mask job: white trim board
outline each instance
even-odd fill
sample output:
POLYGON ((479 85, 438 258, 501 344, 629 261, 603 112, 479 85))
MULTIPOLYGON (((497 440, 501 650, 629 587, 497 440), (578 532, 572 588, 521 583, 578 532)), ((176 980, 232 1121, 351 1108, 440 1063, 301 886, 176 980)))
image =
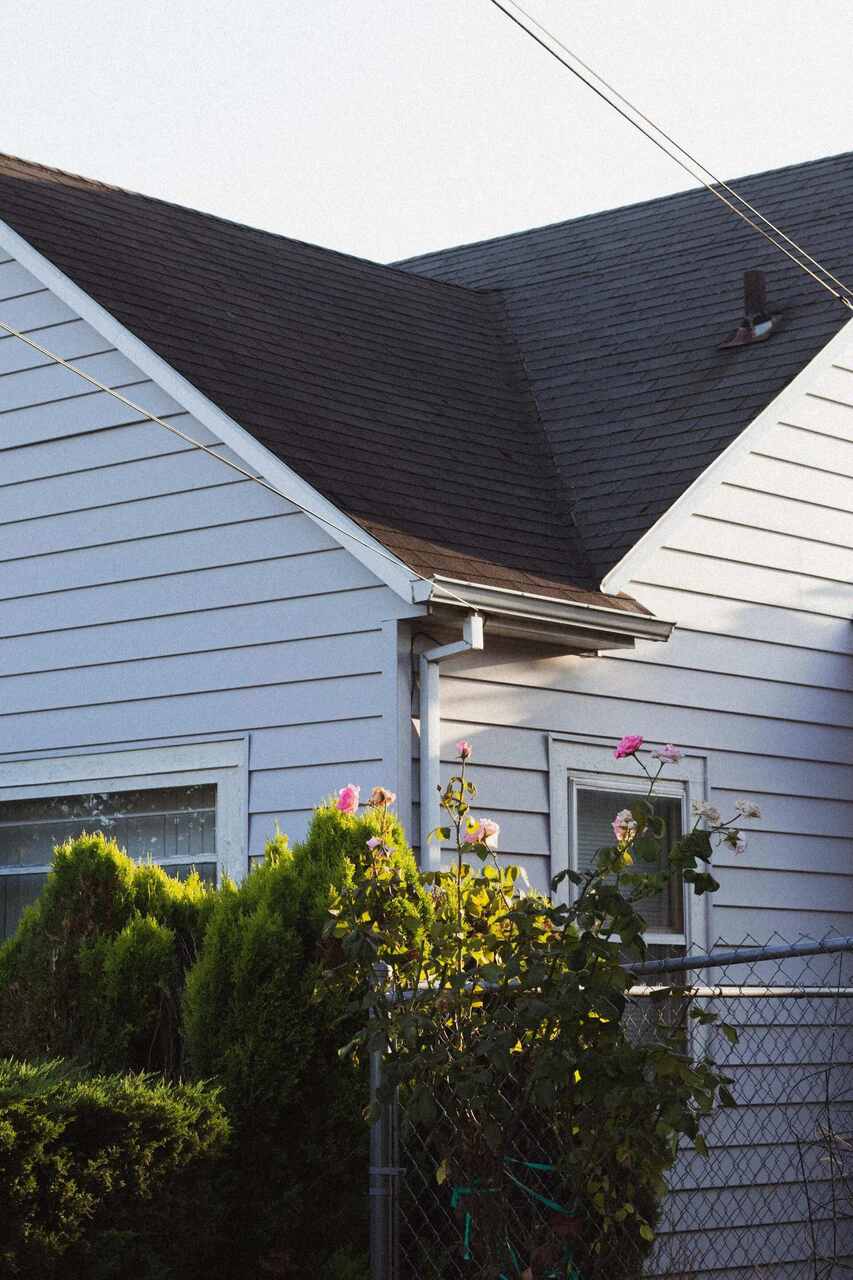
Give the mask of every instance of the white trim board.
POLYGON ((392 553, 263 445, 122 324, 4 221, 0 219, 0 246, 165 391, 260 475, 298 504, 308 509, 307 515, 409 605, 413 603, 413 585, 424 579, 400 560, 388 558, 392 553), (333 521, 343 532, 330 528, 323 520, 333 521), (312 510, 325 519, 314 518, 312 510))
MULTIPOLYGON (((570 853, 573 846, 569 815, 569 788, 578 783, 602 789, 646 791, 648 780, 632 757, 615 760, 612 744, 587 737, 561 734, 548 736, 549 769, 549 806, 551 862, 550 874, 552 878, 570 867, 570 853)), ((686 752, 679 765, 666 765, 661 777, 660 794, 682 798, 683 830, 690 830, 691 802, 707 800, 709 792, 708 761, 705 753, 686 752)), ((685 943, 689 949, 707 950, 712 936, 712 901, 710 895, 697 896, 691 892, 685 896, 685 943)), ((647 940, 651 943, 681 941, 671 935, 648 933, 647 940)), ((562 900, 571 900, 573 887, 567 879, 561 893, 562 900)), ((645 759, 650 748, 664 745, 648 742, 641 753, 645 759)), ((657 762, 649 759, 647 764, 656 766, 657 762)))
POLYGON ((783 421, 788 419, 790 409, 815 383, 821 371, 842 356, 853 359, 853 318, 841 329, 785 388, 757 415, 634 545, 602 580, 601 590, 612 594, 626 590, 631 581, 637 577, 643 564, 663 547, 671 535, 671 531, 690 518, 704 500, 722 481, 728 471, 758 446, 763 439, 783 421))

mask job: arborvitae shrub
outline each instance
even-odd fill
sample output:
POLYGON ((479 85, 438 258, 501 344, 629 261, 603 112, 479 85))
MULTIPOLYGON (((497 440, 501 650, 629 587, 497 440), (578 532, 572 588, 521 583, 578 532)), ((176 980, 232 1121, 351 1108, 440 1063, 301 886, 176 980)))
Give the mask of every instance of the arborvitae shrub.
POLYGON ((156 866, 134 862, 101 833, 82 836, 57 847, 44 891, 24 916, 14 937, 0 947, 0 1055, 32 1059, 61 1057, 81 1061, 101 1071, 144 1070, 176 1075, 181 1062, 180 1003, 186 971, 197 955, 214 896, 194 874, 181 883, 156 866))
POLYGON ((141 1076, 84 1076, 59 1062, 35 1065, 0 1060, 0 1185, 3 1201, 0 1217, 0 1274, 25 1280, 156 1280, 203 1280, 220 1250, 216 1205, 211 1196, 212 1176, 228 1135, 228 1125, 215 1091, 201 1084, 173 1085, 141 1076))
MULTIPOLYGON (((190 972, 185 999, 185 1032, 190 1070, 219 1082, 235 1127, 235 1153, 232 1165, 234 1217, 248 1256, 264 1257, 267 1274, 354 1277, 366 1274, 361 1257, 366 1253, 367 1130, 363 1115, 368 1099, 365 1069, 338 1058, 338 1046, 346 1041, 346 1001, 323 985, 323 935, 332 888, 341 888, 368 856, 367 840, 378 833, 382 819, 376 811, 354 818, 326 805, 315 812, 306 840, 290 850, 283 836, 269 843, 264 863, 239 887, 218 895, 199 961, 190 972)), ((418 883, 415 860, 398 823, 390 818, 385 833, 421 911, 429 912, 429 904, 418 883)), ((237 1258, 229 1261, 239 1274, 237 1258)))

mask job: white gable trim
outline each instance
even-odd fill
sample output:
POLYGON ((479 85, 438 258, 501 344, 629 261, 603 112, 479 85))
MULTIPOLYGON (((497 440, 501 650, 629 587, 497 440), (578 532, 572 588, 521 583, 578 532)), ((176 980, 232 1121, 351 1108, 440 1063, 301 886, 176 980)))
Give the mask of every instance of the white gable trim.
POLYGON ((413 585, 422 581, 422 577, 395 557, 380 543, 257 440, 123 325, 7 224, 0 219, 0 246, 89 324, 230 448, 250 467, 299 506, 306 508, 306 514, 408 604, 413 604, 413 585), (331 528, 324 521, 331 521, 338 529, 331 528))
MULTIPOLYGON (((626 554, 602 581, 601 590, 610 593, 622 592, 640 573, 643 565, 667 543, 673 529, 686 522, 708 494, 720 484, 727 473, 755 448, 781 421, 785 421, 797 401, 815 383, 818 375, 841 357, 846 356, 848 365, 853 354, 853 318, 842 328, 793 380, 736 438, 626 554)), ((750 353, 747 348, 743 353, 747 359, 750 353)))

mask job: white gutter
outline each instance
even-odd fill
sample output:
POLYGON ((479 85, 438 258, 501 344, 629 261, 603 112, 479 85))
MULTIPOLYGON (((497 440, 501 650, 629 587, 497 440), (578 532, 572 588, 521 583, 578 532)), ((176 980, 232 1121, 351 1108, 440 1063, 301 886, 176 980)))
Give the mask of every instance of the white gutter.
POLYGON ((441 842, 427 840, 428 834, 441 824, 440 790, 441 786, 440 759, 441 716, 440 703, 440 679, 439 664, 446 658, 465 652, 483 649, 483 617, 473 611, 464 619, 462 640, 427 650, 420 654, 419 663, 420 727, 420 866, 426 870, 439 870, 441 863, 441 842))
POLYGON ((621 637, 627 641, 642 640, 667 641, 676 624, 636 610, 564 600, 537 594, 436 576, 432 581, 420 581, 412 585, 414 602, 445 606, 467 607, 495 616, 547 623, 610 637, 621 637))

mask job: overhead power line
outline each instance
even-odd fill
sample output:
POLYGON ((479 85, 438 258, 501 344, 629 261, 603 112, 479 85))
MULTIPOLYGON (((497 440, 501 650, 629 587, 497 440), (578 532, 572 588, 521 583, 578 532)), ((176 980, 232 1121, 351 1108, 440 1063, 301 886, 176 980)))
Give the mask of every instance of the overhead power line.
POLYGON ((514 8, 551 40, 619 100, 710 178, 713 183, 721 187, 738 201, 788 244, 810 262, 847 294, 853 296, 853 291, 812 256, 728 183, 718 177, 694 155, 661 127, 562 41, 545 27, 515 0, 510 0, 514 8))
POLYGON ((696 181, 841 303, 853 312, 853 291, 728 184, 720 179, 575 53, 515 0, 508 0, 511 5, 540 31, 546 39, 540 37, 500 0, 488 0, 491 4, 545 51, 696 181), (617 103, 556 50, 548 41, 557 46, 608 90, 618 101, 617 103), (785 242, 781 242, 745 212, 745 207, 785 242), (656 137, 646 129, 640 121, 650 126, 661 137, 656 137), (744 207, 739 207, 723 193, 723 189, 744 207), (805 262, 811 262, 822 275, 818 275, 805 262), (797 256, 785 247, 786 243, 802 256, 797 256), (634 115, 619 106, 622 102, 634 115))
MULTIPOLYGON (((249 480, 288 502, 299 511, 368 550, 373 554, 412 574, 415 580, 427 582, 431 580, 413 570, 398 558, 305 505, 261 476, 220 454, 213 448, 204 444, 82 369, 44 346, 31 337, 0 320, 0 329, 79 377, 100 391, 109 395, 147 420, 163 428, 183 440, 195 449, 200 450, 249 480)), ((442 584, 442 592, 475 613, 470 603, 442 584)))

